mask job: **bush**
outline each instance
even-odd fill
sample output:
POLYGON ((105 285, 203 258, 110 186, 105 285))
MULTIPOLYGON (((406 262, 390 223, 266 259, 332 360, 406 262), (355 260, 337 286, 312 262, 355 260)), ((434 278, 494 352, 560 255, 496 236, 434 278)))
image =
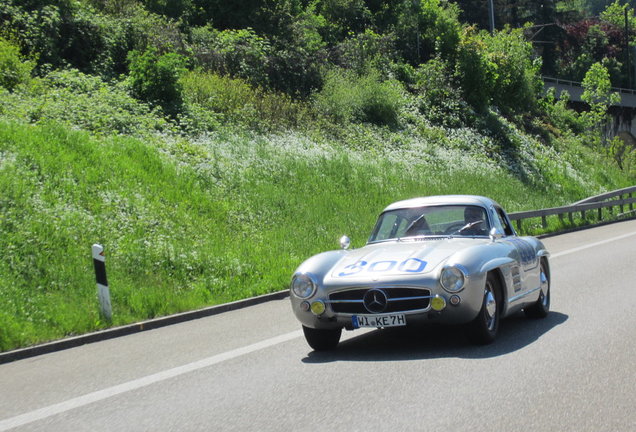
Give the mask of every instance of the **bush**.
POLYGON ((377 71, 372 71, 362 76, 358 76, 352 72, 339 69, 334 69, 326 75, 324 87, 316 96, 316 105, 319 111, 339 122, 366 122, 378 125, 397 126, 400 108, 405 104, 402 86, 395 80, 382 81, 377 71))
POLYGON ((35 64, 31 61, 23 59, 19 52, 19 48, 4 38, 0 37, 0 86, 11 91, 19 85, 28 82, 35 64))
POLYGON ((404 59, 415 66, 433 57, 437 54, 451 55, 455 52, 460 40, 461 23, 459 21, 459 9, 455 3, 437 0, 402 1, 397 5, 396 12, 397 21, 395 28, 399 48, 404 59))
MULTIPOLYGON (((190 115, 200 117, 206 111, 222 115, 225 119, 261 129, 273 129, 279 126, 299 126, 307 115, 305 107, 302 103, 294 101, 290 96, 253 87, 240 79, 221 76, 213 73, 202 71, 192 71, 185 74, 181 80, 186 107, 190 115)), ((210 126, 215 127, 217 121, 213 120, 210 126)), ((205 127, 202 123, 201 129, 211 129, 205 127)))
POLYGON ((446 61, 440 58, 434 58, 423 64, 415 71, 415 77, 414 89, 418 96, 418 106, 420 113, 433 123, 449 127, 457 127, 465 124, 468 118, 467 104, 463 101, 461 93, 453 77, 451 68, 446 61))
POLYGON ((533 59, 532 45, 524 39, 521 29, 497 31, 494 35, 484 31, 478 32, 468 28, 459 47, 457 59, 456 74, 461 83, 465 98, 477 111, 482 112, 490 105, 494 105, 505 114, 527 113, 535 109, 538 96, 543 88, 539 73, 541 64, 539 59, 533 59))
POLYGON ((399 61, 395 47, 395 38, 393 34, 385 35, 380 35, 370 30, 365 31, 351 36, 335 46, 330 52, 330 60, 336 65, 346 69, 350 69, 360 74, 368 72, 371 68, 375 68, 385 70, 389 69, 391 62, 399 61))
POLYGON ((491 103, 497 76, 497 65, 489 59, 485 52, 485 45, 479 34, 475 32, 473 28, 467 28, 458 49, 456 68, 455 74, 459 80, 464 98, 477 112, 484 113, 491 103))
POLYGON ((185 65, 185 59, 180 55, 173 53, 169 53, 161 55, 153 48, 149 48, 144 53, 134 50, 129 53, 130 69, 130 78, 133 94, 140 99, 162 107, 165 113, 174 116, 180 111, 182 104, 182 86, 179 80, 186 70, 185 65))
POLYGON ((44 123, 50 121, 58 121, 75 128, 83 129, 99 134, 122 134, 140 136, 148 134, 154 131, 167 129, 167 122, 147 106, 129 95, 129 90, 124 83, 107 83, 96 77, 84 74, 76 70, 52 71, 42 79, 34 79, 32 85, 26 90, 0 96, 0 114, 7 117, 26 120, 33 123, 44 123))
POLYGON ((567 91, 562 92, 557 99, 555 88, 551 87, 544 97, 539 100, 541 111, 545 113, 549 122, 554 127, 553 131, 560 134, 571 132, 575 134, 581 134, 585 129, 585 121, 577 112, 567 107, 571 98, 567 91))
POLYGON ((267 75, 268 57, 272 49, 267 40, 259 36, 251 29, 217 31, 209 26, 194 28, 191 35, 191 48, 198 66, 210 71, 243 79, 255 85, 266 86, 270 82, 267 75))

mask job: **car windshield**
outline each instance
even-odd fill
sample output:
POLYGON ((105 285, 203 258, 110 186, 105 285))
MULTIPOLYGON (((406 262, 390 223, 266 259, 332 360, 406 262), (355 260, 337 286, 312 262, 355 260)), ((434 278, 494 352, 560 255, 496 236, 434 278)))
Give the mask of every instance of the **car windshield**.
POLYGON ((460 236, 471 237, 488 235, 490 227, 484 208, 472 205, 444 205, 440 206, 430 206, 391 210, 381 214, 370 237, 369 242, 381 241, 399 238, 405 238, 421 236, 460 236))

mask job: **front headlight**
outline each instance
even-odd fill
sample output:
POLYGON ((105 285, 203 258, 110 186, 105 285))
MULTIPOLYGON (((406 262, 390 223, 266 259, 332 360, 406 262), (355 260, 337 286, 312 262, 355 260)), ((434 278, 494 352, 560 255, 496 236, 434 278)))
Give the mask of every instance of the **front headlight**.
POLYGON ((442 270, 440 281, 442 286, 446 291, 453 292, 457 292, 463 289, 465 282, 466 277, 463 271, 456 267, 447 267, 442 270))
POLYGON ((315 282, 311 276, 307 274, 298 274, 293 277, 291 285, 291 289, 294 294, 298 297, 303 299, 311 297, 315 292, 317 287, 315 282))

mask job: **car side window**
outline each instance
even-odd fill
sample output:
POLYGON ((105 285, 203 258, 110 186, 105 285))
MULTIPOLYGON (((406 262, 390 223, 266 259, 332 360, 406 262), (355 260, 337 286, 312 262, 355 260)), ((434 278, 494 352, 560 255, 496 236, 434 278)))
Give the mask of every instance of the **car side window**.
POLYGON ((504 215, 503 210, 500 208, 496 208, 497 216, 506 236, 509 236, 514 235, 514 231, 508 222, 508 220, 504 215))

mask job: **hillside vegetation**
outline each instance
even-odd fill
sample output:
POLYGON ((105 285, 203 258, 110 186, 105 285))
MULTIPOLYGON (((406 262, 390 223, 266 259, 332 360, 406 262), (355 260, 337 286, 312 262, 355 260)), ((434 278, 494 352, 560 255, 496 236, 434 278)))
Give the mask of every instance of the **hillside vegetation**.
MULTIPOLYGON (((222 2, 183 2, 0 0, 0 18, 5 25, 0 33, 0 351, 66 336, 284 289, 294 268, 309 255, 335 247, 341 234, 349 234, 355 247, 363 245, 378 213, 390 202, 415 196, 452 193, 482 194, 496 199, 510 211, 559 206, 602 191, 633 185, 636 178, 630 147, 601 133, 608 105, 611 74, 599 59, 584 76, 591 110, 578 114, 552 95, 541 95, 541 61, 520 29, 504 29, 491 34, 461 21, 461 7, 451 2, 296 1, 246 2, 241 12, 224 9, 222 2), (105 245, 114 316, 111 323, 99 316, 90 251, 93 242, 105 245)), ((540 228, 527 222, 523 232, 535 232, 540 228)))

